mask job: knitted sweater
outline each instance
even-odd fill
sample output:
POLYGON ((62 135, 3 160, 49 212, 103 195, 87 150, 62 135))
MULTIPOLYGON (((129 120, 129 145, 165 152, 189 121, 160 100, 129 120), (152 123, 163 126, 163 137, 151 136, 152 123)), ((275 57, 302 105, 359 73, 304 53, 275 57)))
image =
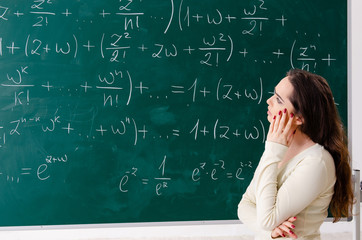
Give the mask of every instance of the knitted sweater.
POLYGON ((321 145, 316 144, 303 151, 290 160, 282 167, 278 169, 278 164, 283 158, 288 148, 283 145, 271 142, 266 142, 265 146, 265 150, 251 182, 238 206, 238 215, 241 221, 254 231, 256 235, 255 240, 262 240, 271 239, 271 231, 290 217, 297 217, 297 219, 293 224, 295 227, 294 231, 300 240, 315 240, 320 239, 319 228, 327 216, 330 202, 334 192, 334 186, 336 179, 334 162, 332 156, 321 145))

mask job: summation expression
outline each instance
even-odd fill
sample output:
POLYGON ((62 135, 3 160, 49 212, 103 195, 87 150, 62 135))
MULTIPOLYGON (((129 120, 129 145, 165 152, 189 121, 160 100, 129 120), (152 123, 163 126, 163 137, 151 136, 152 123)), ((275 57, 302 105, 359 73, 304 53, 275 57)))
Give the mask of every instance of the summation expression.
MULTIPOLYGON (((123 119, 119 120, 117 124, 110 124, 107 128, 101 124, 92 131, 87 131, 88 135, 83 133, 84 125, 77 124, 65 119, 59 114, 57 109, 53 116, 49 118, 43 118, 38 116, 28 117, 30 118, 23 117, 9 122, 3 126, 0 126, 0 133, 2 133, 0 140, 4 144, 0 144, 0 148, 4 147, 10 138, 20 138, 24 135, 28 134, 28 129, 31 128, 36 132, 40 132, 46 137, 47 135, 57 137, 58 135, 65 134, 71 137, 78 137, 86 139, 93 139, 106 137, 107 133, 112 135, 122 137, 130 142, 130 144, 137 145, 139 139, 146 139, 147 130, 145 125, 138 126, 134 118, 126 117, 123 119), (133 138, 129 137, 133 134, 133 138)), ((90 130, 94 126, 89 126, 90 130)))
POLYGON ((86 134, 84 134, 85 124, 81 125, 68 121, 55 112, 54 116, 49 118, 43 118, 36 116, 28 118, 23 117, 19 119, 12 120, 4 126, 0 126, 0 148, 5 147, 8 140, 21 138, 24 134, 28 134, 29 127, 35 131, 47 135, 55 137, 60 134, 72 137, 78 137, 86 139, 95 140, 105 138, 112 136, 117 137, 121 140, 126 140, 131 145, 136 146, 140 141, 144 141, 164 139, 176 139, 183 136, 189 136, 190 140, 211 139, 215 141, 223 140, 230 141, 236 140, 253 141, 257 140, 265 143, 266 131, 263 121, 259 120, 253 124, 249 124, 242 128, 226 124, 222 120, 218 119, 206 122, 196 119, 189 126, 185 127, 174 126, 170 128, 167 135, 161 135, 157 132, 151 130, 153 126, 145 124, 130 117, 121 118, 116 123, 110 124, 102 124, 89 126, 86 134))
POLYGON ((168 23, 164 31, 165 35, 173 25, 181 31, 192 26, 201 24, 206 25, 216 25, 241 23, 245 29, 241 30, 243 35, 262 35, 263 29, 263 23, 270 21, 274 21, 283 28, 287 20, 281 12, 280 17, 274 18, 268 17, 268 8, 265 0, 259 0, 250 7, 241 7, 237 14, 232 14, 232 13, 223 11, 216 7, 213 11, 205 12, 201 12, 194 7, 187 3, 187 1, 181 0, 178 6, 176 5, 174 0, 170 0, 170 14, 168 19, 168 23))
MULTIPOLYGON (((262 37, 266 25, 275 27, 279 30, 283 30, 288 23, 287 17, 281 12, 274 17, 270 17, 270 4, 264 0, 257 0, 254 4, 240 7, 238 11, 233 13, 217 8, 205 13, 192 6, 192 2, 180 0, 178 7, 174 0, 169 0, 169 9, 164 10, 171 13, 167 16, 157 16, 142 9, 143 1, 120 1, 118 6, 111 9, 92 9, 91 15, 94 19, 81 20, 69 7, 63 6, 61 10, 55 8, 55 2, 48 0, 34 0, 27 11, 15 9, 4 5, 0 5, 0 22, 11 22, 14 18, 18 21, 30 16, 34 19, 32 28, 46 29, 53 26, 60 19, 68 23, 79 24, 105 24, 109 18, 114 18, 123 23, 123 29, 110 33, 101 32, 95 37, 92 33, 89 37, 80 30, 69 33, 62 39, 55 41, 30 33, 22 39, 12 39, 0 35, 0 56, 10 56, 24 54, 28 57, 34 55, 44 60, 48 55, 57 54, 59 58, 71 56, 76 59, 87 53, 97 53, 97 57, 113 63, 125 63, 130 52, 138 54, 142 57, 151 58, 156 61, 165 58, 175 58, 188 56, 190 61, 196 61, 203 66, 218 67, 222 64, 226 64, 233 59, 249 64, 253 61, 266 64, 280 63, 281 58, 290 58, 291 67, 298 67, 304 69, 310 68, 311 62, 311 57, 307 57, 303 51, 302 57, 298 57, 299 65, 293 58, 297 40, 293 42, 284 42, 285 47, 290 45, 290 49, 273 49, 268 52, 261 52, 265 59, 260 59, 257 49, 235 44, 246 38, 245 46, 255 37, 262 37), (167 36, 168 32, 174 28, 180 31, 181 36, 185 30, 200 26, 209 25, 222 29, 226 24, 241 30, 241 36, 227 33, 221 31, 217 33, 203 34, 197 43, 190 41, 175 42, 165 41, 149 41, 133 43, 144 26, 143 22, 152 22, 156 25, 165 26, 163 33, 167 36)), ((332 62, 337 60, 331 51, 322 58, 313 60, 319 63, 326 63, 331 66, 332 62)), ((319 52, 318 46, 313 42, 308 43, 315 51, 319 52)), ((303 44, 302 48, 308 46, 303 44)), ((298 37, 303 37, 300 33, 298 37)))
MULTIPOLYGON (((69 38, 62 39, 57 42, 47 39, 41 39, 36 36, 29 35, 23 40, 14 40, 0 35, 0 57, 9 57, 24 54, 28 57, 33 56, 40 58, 51 58, 54 53, 61 59, 69 56, 75 59, 80 58, 89 53, 95 53, 97 57, 113 63, 126 63, 129 54, 136 54, 143 58, 147 58, 152 59, 156 62, 166 58, 183 58, 188 57, 190 61, 208 67, 220 67, 220 64, 228 64, 235 56, 235 61, 240 61, 246 64, 257 63, 270 64, 279 63, 280 60, 289 58, 291 67, 298 67, 306 70, 311 69, 316 69, 310 67, 311 63, 325 65, 329 67, 333 66, 333 62, 337 60, 331 51, 321 58, 310 57, 311 54, 320 54, 319 47, 312 42, 297 47, 297 40, 284 43, 291 48, 282 50, 280 48, 271 50, 263 53, 264 59, 257 57, 261 53, 256 49, 252 49, 245 47, 236 48, 235 43, 236 39, 231 34, 220 33, 211 35, 205 34, 196 46, 195 43, 169 43, 161 42, 134 44, 131 41, 137 37, 128 36, 123 38, 124 33, 120 33, 102 34, 94 39, 90 39, 80 42, 79 38, 75 32, 69 38)), ((301 35, 300 38, 308 38, 301 35)))
POLYGON ((189 96, 193 104, 199 99, 206 100, 227 101, 235 101, 244 99, 248 99, 259 104, 263 99, 263 82, 262 77, 255 81, 255 87, 247 87, 243 88, 237 87, 230 83, 222 77, 212 86, 211 84, 196 78, 192 84, 186 85, 181 85, 171 84, 165 87, 170 89, 165 95, 154 95, 152 85, 139 81, 134 81, 131 72, 126 69, 116 69, 104 74, 100 74, 92 81, 87 80, 79 84, 76 88, 72 87, 58 86, 53 82, 48 81, 36 84, 28 83, 35 74, 33 69, 28 66, 19 66, 13 71, 2 75, 8 82, 0 84, 2 88, 14 89, 14 106, 23 105, 29 105, 31 100, 32 92, 41 90, 45 96, 49 96, 57 92, 67 92, 70 97, 77 94, 87 94, 102 93, 103 97, 98 98, 101 105, 115 107, 131 105, 134 93, 138 97, 142 96, 149 99, 167 101, 169 97, 175 97, 180 96, 186 100, 185 96, 189 96))

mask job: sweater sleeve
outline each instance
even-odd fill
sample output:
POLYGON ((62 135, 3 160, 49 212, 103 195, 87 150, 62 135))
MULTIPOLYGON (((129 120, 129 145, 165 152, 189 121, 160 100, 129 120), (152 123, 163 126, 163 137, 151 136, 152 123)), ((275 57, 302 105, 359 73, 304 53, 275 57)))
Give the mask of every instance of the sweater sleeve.
POLYGON ((270 142, 266 144, 266 148, 262 158, 256 170, 253 181, 254 181, 256 210, 256 222, 261 229, 268 230, 272 230, 288 218, 295 216, 299 213, 316 199, 326 186, 328 177, 328 171, 325 165, 325 161, 322 160, 320 155, 305 156, 295 168, 288 177, 278 189, 277 177, 278 171, 278 164, 282 159, 288 147, 275 143, 270 142))
MULTIPOLYGON (((254 175, 254 187, 256 203, 257 206, 256 211, 256 222, 259 227, 266 230, 272 230, 279 225, 279 211, 282 209, 276 209, 276 199, 278 192, 277 186, 278 186, 277 178, 278 170, 278 164, 283 158, 288 148, 286 146, 272 142, 266 142, 265 146, 265 150, 257 168, 254 175)), ((283 221, 289 217, 282 219, 283 221)))
MULTIPOLYGON (((241 221, 248 226, 248 228, 255 232, 257 232, 263 236, 263 239, 271 239, 271 231, 275 228, 271 229, 262 229, 258 220, 257 214, 259 207, 257 209, 257 203, 262 201, 257 201, 256 194, 256 190, 258 189, 256 185, 260 180, 259 176, 264 173, 269 175, 273 174, 271 183, 276 184, 277 174, 277 163, 281 160, 285 153, 287 149, 285 146, 278 144, 270 142, 266 142, 265 149, 264 153, 258 166, 255 172, 254 177, 246 191, 243 196, 238 206, 238 216, 241 221), (265 172, 264 167, 268 166, 270 171, 265 172)), ((268 178, 270 177, 264 176, 268 178)))
POLYGON ((256 208, 254 191, 253 186, 253 182, 252 182, 244 194, 238 206, 238 216, 242 223, 246 225, 252 231, 262 235, 263 239, 267 240, 272 239, 271 236, 271 231, 266 231, 261 229, 257 223, 256 214, 256 208))

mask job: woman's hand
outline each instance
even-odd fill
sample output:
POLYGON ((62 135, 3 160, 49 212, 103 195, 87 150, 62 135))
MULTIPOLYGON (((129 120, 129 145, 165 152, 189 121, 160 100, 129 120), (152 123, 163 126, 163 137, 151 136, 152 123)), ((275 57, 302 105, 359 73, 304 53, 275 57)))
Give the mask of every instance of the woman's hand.
POLYGON ((287 122, 287 114, 289 114, 285 108, 284 111, 280 111, 278 116, 274 116, 273 121, 271 122, 267 136, 267 140, 273 142, 281 144, 289 147, 294 135, 295 131, 296 131, 296 127, 294 123, 294 115, 292 112, 290 115, 287 122))
POLYGON ((272 238, 287 237, 297 239, 297 235, 291 230, 296 228, 295 227, 293 224, 293 223, 296 219, 296 217, 293 217, 284 222, 272 231, 271 236, 272 238))

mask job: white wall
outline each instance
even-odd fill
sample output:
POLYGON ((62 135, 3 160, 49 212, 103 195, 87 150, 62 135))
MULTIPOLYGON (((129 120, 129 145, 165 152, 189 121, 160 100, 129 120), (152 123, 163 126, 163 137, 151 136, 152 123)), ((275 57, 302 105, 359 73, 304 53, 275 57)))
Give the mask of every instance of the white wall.
POLYGON ((362 0, 352 0, 352 7, 351 11, 352 15, 351 32, 351 64, 352 88, 352 132, 352 152, 353 168, 358 169, 362 169, 362 100, 361 96, 362 90, 362 78, 361 74, 362 66, 362 34, 361 30, 362 18, 361 14, 362 10, 362 0))
MULTIPOLYGON (((203 224, 191 226, 167 226, 133 227, 94 228, 70 229, 51 229, 41 230, 39 227, 34 230, 23 230, 19 231, 13 230, 0 229, 0 239, 14 240, 17 239, 51 240, 62 239, 91 239, 95 240, 104 239, 198 239, 227 239, 250 240, 252 233, 241 224, 224 224, 208 225, 203 224)), ((362 34, 361 30, 362 20, 362 0, 351 0, 352 7, 351 11, 352 17, 351 31, 352 30, 350 45, 351 60, 352 94, 351 104, 352 116, 352 150, 353 168, 358 169, 362 169, 362 84, 362 78, 360 70, 362 70, 362 34)), ((352 234, 353 224, 345 222, 334 224, 327 222, 322 225, 321 231, 326 239, 332 239, 332 235, 337 239, 351 239, 352 234)))

